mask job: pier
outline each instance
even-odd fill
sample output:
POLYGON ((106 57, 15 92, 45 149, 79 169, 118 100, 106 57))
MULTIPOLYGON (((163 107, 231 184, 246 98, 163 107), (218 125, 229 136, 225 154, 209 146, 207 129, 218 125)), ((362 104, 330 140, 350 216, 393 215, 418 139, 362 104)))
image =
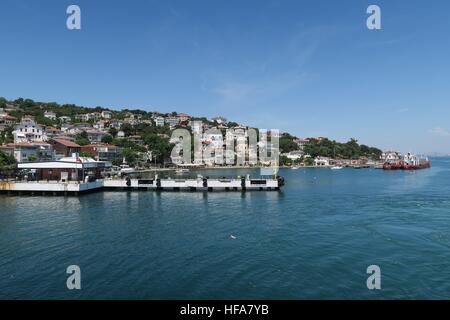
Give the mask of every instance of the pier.
POLYGON ((180 179, 161 179, 156 177, 152 179, 100 179, 92 182, 56 181, 0 181, 0 193, 24 195, 42 196, 61 195, 79 195, 90 192, 103 191, 143 191, 202 192, 225 191, 278 191, 284 185, 284 181, 282 177, 266 179, 253 179, 248 177, 224 179, 214 178, 180 179))
POLYGON ((27 195, 74 195, 105 190, 112 191, 185 191, 189 192, 236 191, 278 191, 284 184, 284 178, 273 176, 269 178, 252 178, 248 175, 244 177, 230 178, 211 178, 198 175, 197 178, 161 178, 156 174, 150 178, 133 178, 129 176, 119 177, 112 177, 110 172, 111 164, 108 162, 96 161, 92 159, 75 156, 55 161, 21 163, 17 165, 18 176, 14 179, 0 180, 0 193, 27 195))

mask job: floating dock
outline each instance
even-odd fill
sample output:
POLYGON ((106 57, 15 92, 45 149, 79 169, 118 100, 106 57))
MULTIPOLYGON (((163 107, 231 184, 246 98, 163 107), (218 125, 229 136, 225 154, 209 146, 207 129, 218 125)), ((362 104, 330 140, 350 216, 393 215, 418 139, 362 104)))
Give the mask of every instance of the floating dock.
POLYGON ((104 178, 109 176, 107 169, 111 167, 111 163, 75 156, 55 161, 20 163, 16 166, 18 173, 22 172, 18 179, 0 180, 0 192, 9 194, 48 195, 77 195, 83 193, 105 190, 130 191, 200 191, 204 192, 217 191, 278 191, 284 184, 283 177, 261 178, 252 178, 248 175, 244 177, 232 178, 213 178, 200 176, 196 178, 184 179, 170 178, 160 179, 156 173, 153 178, 141 179, 134 179, 128 176, 121 178, 104 178))
POLYGON ((247 191, 278 191, 284 184, 284 179, 281 177, 265 179, 266 178, 254 179, 248 177, 242 178, 208 178, 186 179, 161 179, 156 177, 152 179, 104 179, 91 182, 61 181, 0 181, 0 192, 9 194, 30 195, 77 195, 85 193, 105 190, 112 191, 185 191, 189 192, 236 191, 244 192, 247 191))

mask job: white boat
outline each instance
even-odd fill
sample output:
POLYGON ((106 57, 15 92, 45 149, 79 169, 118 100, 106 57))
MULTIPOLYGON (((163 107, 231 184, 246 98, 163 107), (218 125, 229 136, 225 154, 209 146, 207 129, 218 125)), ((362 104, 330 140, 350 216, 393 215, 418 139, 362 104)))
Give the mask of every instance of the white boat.
POLYGON ((293 170, 295 170, 299 169, 299 168, 295 166, 295 167, 290 168, 293 170))
POLYGON ((190 172, 190 170, 185 168, 179 168, 181 169, 176 169, 175 172, 177 174, 182 174, 190 172))
POLYGON ((135 171, 135 169, 130 167, 127 165, 121 165, 120 168, 120 173, 131 173, 135 171))
POLYGON ((330 168, 332 169, 330 170, 340 170, 344 168, 341 166, 334 166, 330 168))

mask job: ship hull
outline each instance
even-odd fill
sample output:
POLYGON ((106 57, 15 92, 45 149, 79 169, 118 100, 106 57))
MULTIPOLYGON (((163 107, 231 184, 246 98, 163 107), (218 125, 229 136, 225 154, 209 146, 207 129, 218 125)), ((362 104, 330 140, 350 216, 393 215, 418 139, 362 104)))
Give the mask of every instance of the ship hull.
POLYGON ((405 170, 409 171, 416 170, 426 169, 431 167, 431 162, 427 160, 415 165, 402 162, 396 163, 386 163, 383 165, 383 169, 386 170, 405 170))

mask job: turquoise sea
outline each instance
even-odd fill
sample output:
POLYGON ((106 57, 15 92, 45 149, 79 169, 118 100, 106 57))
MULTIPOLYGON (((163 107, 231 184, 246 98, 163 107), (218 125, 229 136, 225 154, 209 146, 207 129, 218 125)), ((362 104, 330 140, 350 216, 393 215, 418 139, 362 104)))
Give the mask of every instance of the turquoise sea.
MULTIPOLYGON (((99 192, 78 197, 15 197, 0 195, 0 299, 325 299, 450 299, 450 158, 435 158, 431 169, 414 172, 388 172, 372 169, 347 169, 339 170, 319 169, 279 170, 287 185, 279 192, 219 192, 213 193, 99 192), (366 286, 366 267, 376 264, 381 268, 381 290, 368 290, 366 286), (66 267, 77 264, 81 269, 81 290, 67 290, 66 285, 66 267)), ((213 171, 202 173, 208 175, 244 175, 246 170, 213 171)), ((259 170, 249 170, 254 176, 259 170)))

